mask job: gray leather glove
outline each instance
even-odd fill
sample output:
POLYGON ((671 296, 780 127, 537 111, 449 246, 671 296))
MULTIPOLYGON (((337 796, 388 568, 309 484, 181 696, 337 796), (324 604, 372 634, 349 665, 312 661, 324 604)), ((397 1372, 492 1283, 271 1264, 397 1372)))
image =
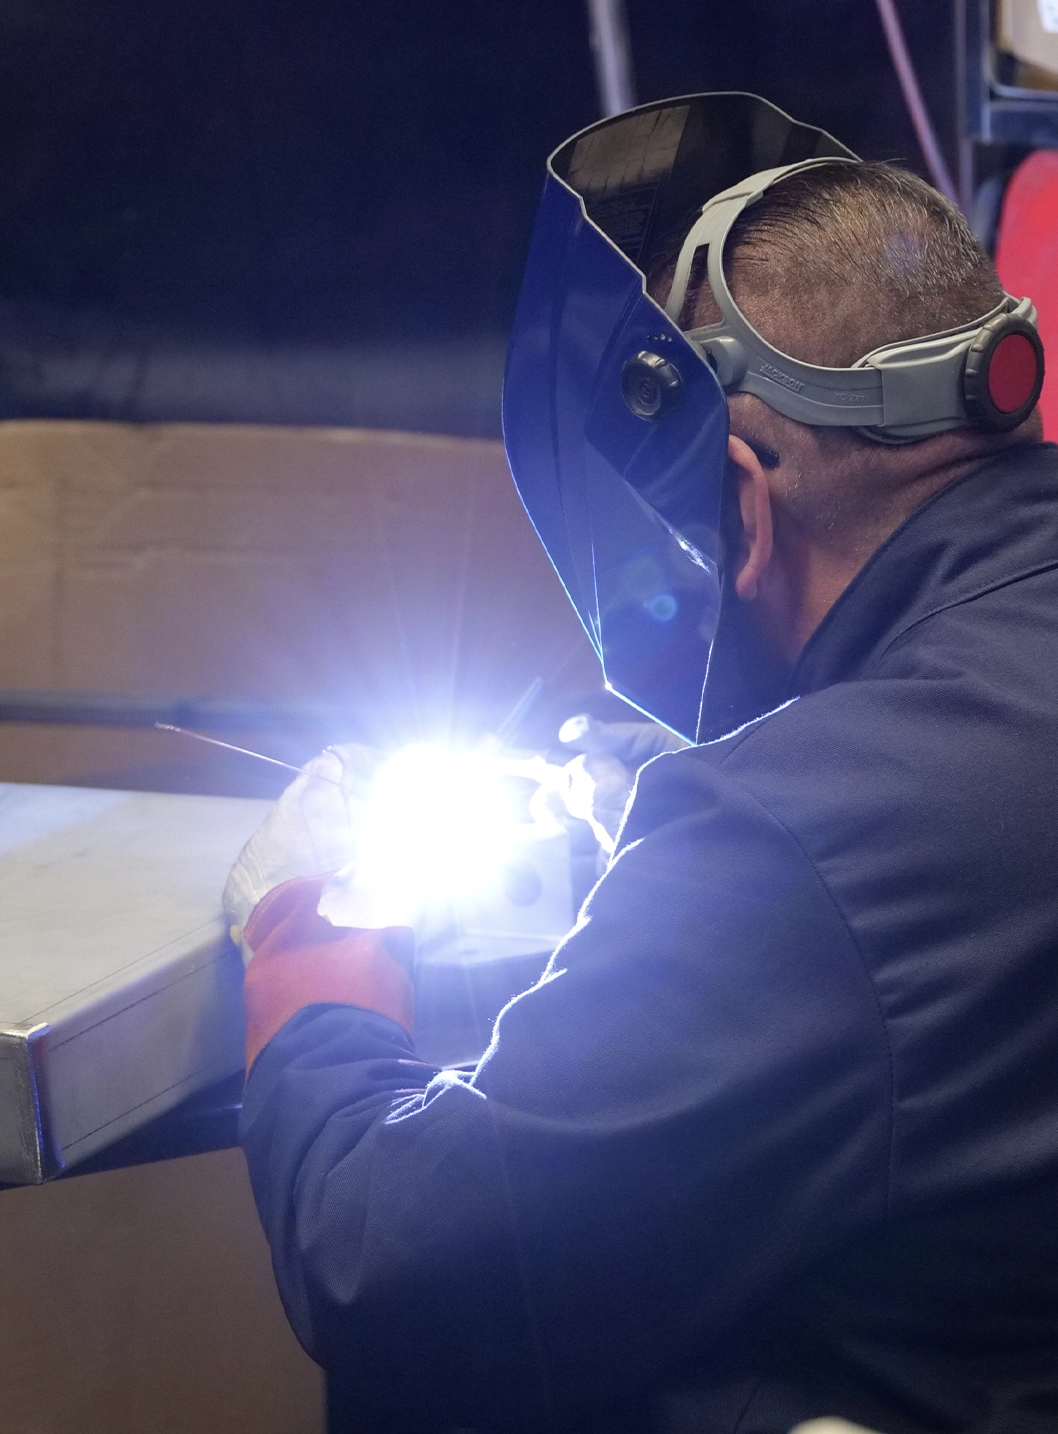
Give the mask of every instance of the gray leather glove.
POLYGON ((585 714, 567 719, 559 731, 559 741, 582 754, 567 764, 564 797, 570 815, 589 822, 603 850, 611 854, 639 769, 652 758, 664 752, 680 750, 690 744, 658 724, 650 722, 602 722, 585 714))
POLYGON ((354 860, 356 830, 363 816, 372 779, 385 754, 372 748, 352 744, 329 748, 311 761, 302 773, 283 793, 240 854, 230 874, 222 898, 235 941, 242 946, 242 930, 252 910, 269 891, 291 879, 337 872, 354 860))

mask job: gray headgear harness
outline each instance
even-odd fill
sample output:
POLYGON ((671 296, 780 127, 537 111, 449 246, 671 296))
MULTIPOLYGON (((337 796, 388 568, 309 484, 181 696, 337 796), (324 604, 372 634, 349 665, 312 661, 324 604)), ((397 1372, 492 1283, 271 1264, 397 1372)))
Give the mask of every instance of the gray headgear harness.
POLYGON ((1006 432, 1022 423, 1038 402, 1044 371, 1043 349, 1037 333, 1037 313, 1031 301, 1007 295, 992 311, 971 323, 942 332, 878 347, 849 368, 829 368, 802 362, 778 351, 753 328, 735 302, 724 273, 723 248, 735 220, 773 185, 791 175, 824 165, 860 162, 828 155, 755 173, 707 201, 682 245, 665 311, 679 325, 697 252, 707 247, 707 279, 723 318, 719 323, 686 331, 686 337, 705 355, 726 392, 750 392, 787 417, 809 425, 856 427, 881 443, 905 443, 969 424, 1006 432))

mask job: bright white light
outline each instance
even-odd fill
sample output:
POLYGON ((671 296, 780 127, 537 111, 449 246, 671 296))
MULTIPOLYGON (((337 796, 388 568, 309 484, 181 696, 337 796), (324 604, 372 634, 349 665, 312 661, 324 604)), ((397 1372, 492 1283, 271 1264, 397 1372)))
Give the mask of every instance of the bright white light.
POLYGON ((423 744, 403 749, 385 762, 376 775, 369 798, 367 818, 362 829, 362 860, 382 872, 396 872, 398 880, 427 901, 455 897, 487 880, 508 856, 516 824, 512 803, 491 764, 470 754, 454 754, 423 744))
MULTIPOLYGON (((548 792, 556 787, 562 771, 539 758, 517 760, 478 752, 456 753, 428 744, 416 744, 392 754, 377 769, 362 807, 354 819, 355 855, 350 868, 339 879, 345 895, 341 909, 350 925, 420 925, 424 912, 441 907, 453 907, 496 886, 504 865, 525 841, 554 835, 558 825, 546 806, 548 792), (510 777, 528 778, 538 785, 529 804, 529 822, 520 819, 510 777)), ((338 905, 319 909, 336 920, 338 905)))

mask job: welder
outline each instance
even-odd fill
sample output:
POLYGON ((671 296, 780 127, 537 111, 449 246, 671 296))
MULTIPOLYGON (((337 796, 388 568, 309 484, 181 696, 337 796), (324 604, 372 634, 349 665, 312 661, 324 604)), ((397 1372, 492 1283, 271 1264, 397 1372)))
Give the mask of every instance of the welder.
POLYGON ((369 1428, 779 1433, 812 1416, 839 1415, 888 1434, 1019 1434, 1058 1427, 1058 456, 1034 416, 1044 369, 1031 301, 1005 292, 960 214, 911 173, 859 160, 838 142, 750 95, 701 95, 647 106, 578 134, 552 155, 511 346, 504 399, 505 436, 515 484, 617 693, 690 745, 643 766, 608 868, 538 984, 506 1007, 475 1073, 436 1071, 415 1056, 408 957, 415 912, 335 926, 317 908, 371 774, 355 750, 331 752, 283 799, 232 875, 227 903, 247 949, 248 1072, 241 1139, 292 1327, 369 1428))

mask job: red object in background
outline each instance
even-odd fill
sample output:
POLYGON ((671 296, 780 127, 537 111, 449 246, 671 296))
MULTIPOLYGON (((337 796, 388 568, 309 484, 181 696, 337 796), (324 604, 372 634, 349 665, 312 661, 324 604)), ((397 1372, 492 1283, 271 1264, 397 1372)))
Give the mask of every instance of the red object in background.
POLYGON ((1039 334, 1045 349, 1047 368, 1040 403, 1046 437, 1058 441, 1058 151, 1040 150, 1029 155, 1015 171, 1004 196, 996 250, 996 265, 1002 285, 1016 297, 1030 296, 1039 312, 1039 334))

